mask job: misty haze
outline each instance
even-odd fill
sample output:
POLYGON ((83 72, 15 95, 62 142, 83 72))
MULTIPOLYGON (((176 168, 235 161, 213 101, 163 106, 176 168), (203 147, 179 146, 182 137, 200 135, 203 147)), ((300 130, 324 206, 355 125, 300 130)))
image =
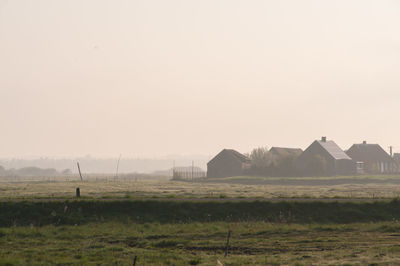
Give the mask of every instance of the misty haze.
POLYGON ((398 103, 400 99, 400 2, 393 0, 372 1, 282 0, 205 0, 201 1, 121 0, 50 1, 0 0, 0 120, 1 124, 0 173, 0 265, 378 265, 399 265, 400 203, 400 141, 398 123, 398 103))

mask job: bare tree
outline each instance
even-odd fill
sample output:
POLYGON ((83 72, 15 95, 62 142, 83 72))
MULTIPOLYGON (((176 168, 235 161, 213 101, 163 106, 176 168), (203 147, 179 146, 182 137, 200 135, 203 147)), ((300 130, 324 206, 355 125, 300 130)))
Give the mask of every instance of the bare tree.
POLYGON ((252 165, 258 168, 263 168, 267 167, 271 165, 273 161, 273 158, 267 147, 259 147, 254 149, 253 149, 250 154, 250 158, 252 162, 252 165))

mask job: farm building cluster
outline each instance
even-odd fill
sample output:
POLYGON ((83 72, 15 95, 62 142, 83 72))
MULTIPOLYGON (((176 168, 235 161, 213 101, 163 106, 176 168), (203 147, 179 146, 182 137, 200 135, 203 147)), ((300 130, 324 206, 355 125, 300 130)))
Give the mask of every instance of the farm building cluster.
POLYGON ((324 137, 319 140, 316 140, 305 150, 294 148, 271 147, 271 149, 257 152, 247 155, 243 154, 231 149, 224 149, 208 162, 207 167, 207 178, 217 178, 248 175, 273 176, 334 176, 338 175, 342 176, 360 174, 382 175, 389 174, 396 174, 400 173, 400 154, 388 154, 379 144, 370 144, 365 141, 359 144, 354 144, 347 150, 342 150, 335 142, 324 137))

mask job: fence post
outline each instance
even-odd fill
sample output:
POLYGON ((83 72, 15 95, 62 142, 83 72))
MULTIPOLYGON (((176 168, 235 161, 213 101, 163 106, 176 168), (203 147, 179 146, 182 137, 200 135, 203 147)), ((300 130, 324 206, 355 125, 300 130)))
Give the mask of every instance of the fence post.
POLYGON ((77 162, 77 165, 80 177, 81 181, 83 181, 83 177, 82 176, 79 162, 77 162))
POLYGON ((79 198, 80 196, 80 189, 78 186, 76 189, 76 197, 79 198))
POLYGON ((231 235, 231 230, 229 230, 228 233, 226 246, 225 253, 225 257, 227 257, 229 249, 229 243, 231 235))

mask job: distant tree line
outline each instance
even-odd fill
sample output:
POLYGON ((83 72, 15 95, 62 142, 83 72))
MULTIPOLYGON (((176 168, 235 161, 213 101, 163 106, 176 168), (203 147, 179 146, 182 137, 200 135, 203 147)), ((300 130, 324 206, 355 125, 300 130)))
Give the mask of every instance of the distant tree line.
POLYGON ((53 168, 48 168, 44 169, 36 167, 25 167, 17 169, 12 168, 10 169, 5 169, 4 167, 0 166, 0 176, 5 177, 10 177, 15 176, 19 177, 28 176, 50 176, 65 175, 69 175, 73 173, 70 169, 66 169, 60 172, 53 168))

